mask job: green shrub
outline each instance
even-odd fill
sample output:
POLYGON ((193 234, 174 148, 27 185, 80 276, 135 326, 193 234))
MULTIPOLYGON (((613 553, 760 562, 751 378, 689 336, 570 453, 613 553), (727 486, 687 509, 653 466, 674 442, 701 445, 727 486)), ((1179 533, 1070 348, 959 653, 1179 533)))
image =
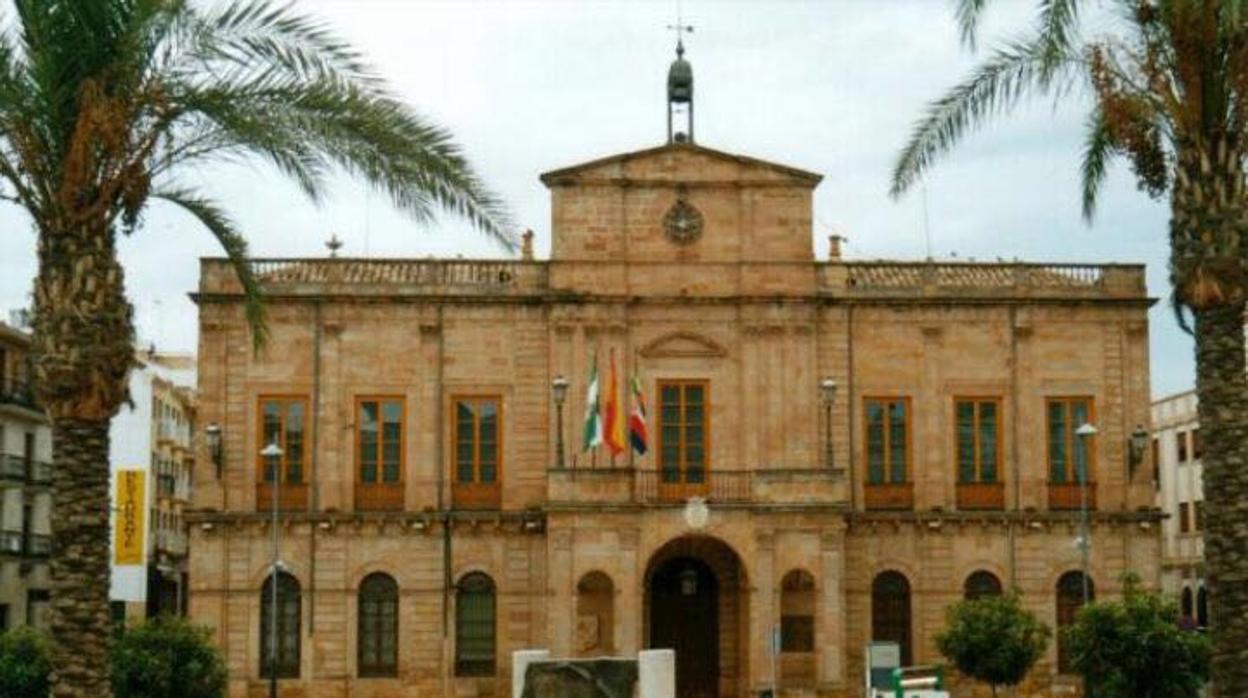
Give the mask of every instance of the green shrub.
POLYGON ((1140 589, 1138 576, 1124 576, 1124 594, 1122 600, 1095 602, 1081 609, 1075 624, 1067 630, 1074 666, 1087 680, 1089 687, 1097 698, 1195 698, 1209 675, 1210 643, 1204 634, 1181 628, 1179 608, 1173 599, 1140 589))
POLYGON ((957 668, 962 674, 991 685, 994 697, 998 685, 1013 686, 1019 684, 1047 647, 1051 633, 1050 629, 1022 606, 1016 593, 1003 596, 992 596, 956 603, 947 610, 947 626, 936 638, 938 648, 957 668))
POLYGON ((26 626, 20 626, 0 634, 0 698, 45 698, 48 694, 50 665, 48 639, 37 631, 26 626))
POLYGON ((174 617, 159 617, 125 631, 114 640, 111 654, 112 690, 116 698, 218 698, 225 694, 227 674, 221 654, 212 643, 207 629, 174 617))

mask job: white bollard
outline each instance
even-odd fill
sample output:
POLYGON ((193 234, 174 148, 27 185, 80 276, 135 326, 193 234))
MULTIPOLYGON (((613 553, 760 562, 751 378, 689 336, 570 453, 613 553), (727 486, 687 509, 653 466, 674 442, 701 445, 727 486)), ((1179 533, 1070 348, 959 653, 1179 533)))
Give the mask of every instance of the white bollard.
POLYGON ((676 671, 674 650, 669 649, 641 650, 638 655, 639 689, 638 698, 675 698, 676 671))
POLYGON ((526 671, 529 665, 535 662, 544 661, 550 658, 550 650, 540 649, 514 651, 512 657, 512 698, 520 698, 523 692, 526 671))

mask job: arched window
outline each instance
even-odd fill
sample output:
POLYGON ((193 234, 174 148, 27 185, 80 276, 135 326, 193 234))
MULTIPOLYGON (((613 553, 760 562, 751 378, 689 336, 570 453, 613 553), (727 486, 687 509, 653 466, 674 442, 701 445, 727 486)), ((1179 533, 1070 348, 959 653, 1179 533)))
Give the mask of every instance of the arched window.
POLYGON ((781 593, 781 652, 804 653, 813 651, 814 647, 815 584, 813 576, 803 570, 792 570, 783 577, 781 593))
POLYGON ((392 677, 397 675, 398 601, 398 585, 392 577, 383 573, 372 573, 361 582, 358 593, 357 632, 357 669, 359 677, 392 677))
POLYGON ((298 678, 300 671, 301 633, 301 592, 299 582, 291 575, 281 572, 277 578, 277 598, 276 653, 273 642, 273 576, 267 578, 262 588, 260 622, 261 643, 260 662, 260 673, 262 678, 269 678, 272 674, 272 667, 276 666, 276 675, 280 678, 298 678))
POLYGON ((979 570, 968 576, 964 584, 964 596, 966 600, 974 600, 992 596, 1002 596, 1002 586, 1000 580, 991 572, 984 570, 979 570))
MULTIPOLYGON (((1083 604, 1083 576, 1081 572, 1071 571, 1062 575, 1057 584, 1057 628, 1058 667, 1060 673, 1072 673, 1073 667, 1068 644, 1065 640, 1063 630, 1073 625, 1083 604)), ((1094 585, 1091 579, 1087 580, 1089 602, 1095 598, 1094 585)))
POLYGON ((1208 605, 1207 594, 1205 586, 1201 585, 1199 588, 1196 599, 1196 618, 1198 627, 1203 628, 1208 627, 1208 605))
POLYGON ((613 581, 603 572, 594 571, 583 576, 577 586, 576 627, 576 649, 580 656, 598 656, 614 654, 614 615, 613 611, 614 595, 613 581))
POLYGON ((1181 616, 1186 619, 1194 617, 1194 599, 1192 591, 1189 587, 1184 587, 1181 593, 1181 616))
POLYGON ((495 673, 495 588, 492 579, 483 573, 475 572, 462 577, 457 587, 456 602, 456 632, 455 671, 457 676, 489 676, 495 673))
POLYGON ((908 666, 912 664, 910 586, 904 575, 895 571, 887 571, 876 576, 872 586, 872 640, 897 642, 900 648, 902 664, 908 666))

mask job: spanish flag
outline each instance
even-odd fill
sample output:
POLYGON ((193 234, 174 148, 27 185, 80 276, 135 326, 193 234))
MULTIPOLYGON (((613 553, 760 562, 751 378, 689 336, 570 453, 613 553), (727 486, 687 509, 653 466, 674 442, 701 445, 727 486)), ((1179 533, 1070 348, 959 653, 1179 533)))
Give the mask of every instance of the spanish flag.
POLYGON ((605 410, 605 428, 604 439, 613 457, 619 455, 625 448, 624 416, 620 404, 615 355, 612 350, 610 362, 610 375, 607 388, 608 392, 605 410))

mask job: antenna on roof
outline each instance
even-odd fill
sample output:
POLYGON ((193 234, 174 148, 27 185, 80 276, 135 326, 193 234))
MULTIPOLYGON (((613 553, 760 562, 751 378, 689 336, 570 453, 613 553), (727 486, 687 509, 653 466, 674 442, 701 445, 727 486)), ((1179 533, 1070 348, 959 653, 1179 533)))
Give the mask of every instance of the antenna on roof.
POLYGON ((932 240, 930 228, 930 221, 928 201, 928 193, 926 183, 922 186, 923 226, 925 242, 925 252, 927 261, 932 261, 932 240))

